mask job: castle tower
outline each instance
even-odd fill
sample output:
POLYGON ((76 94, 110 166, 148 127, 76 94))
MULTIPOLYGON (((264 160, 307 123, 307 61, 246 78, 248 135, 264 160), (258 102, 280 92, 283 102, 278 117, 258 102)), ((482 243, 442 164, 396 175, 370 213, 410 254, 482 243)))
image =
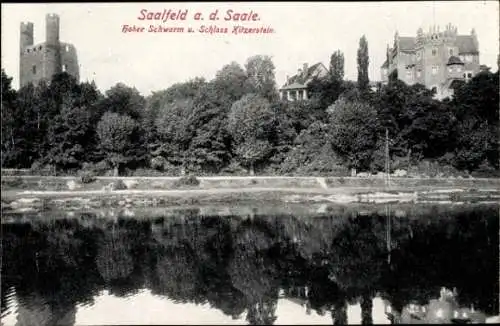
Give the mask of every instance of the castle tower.
POLYGON ((44 68, 43 75, 45 79, 50 80, 53 75, 61 72, 61 58, 60 47, 59 34, 60 28, 59 24, 60 20, 58 15, 54 14, 46 14, 46 48, 44 52, 44 68))
POLYGON ((76 48, 71 43, 64 43, 60 41, 60 19, 58 15, 54 14, 47 14, 45 18, 46 28, 46 40, 42 43, 34 44, 34 25, 30 22, 20 24, 20 60, 19 73, 20 87, 30 84, 37 84, 43 80, 50 82, 53 76, 64 71, 78 80, 79 80, 79 68, 76 48))
POLYGON ((32 46, 34 43, 34 26, 32 22, 22 22, 20 25, 20 48, 21 52, 28 46, 32 46))
POLYGON ((60 20, 59 16, 55 14, 47 14, 46 17, 46 43, 49 44, 54 45, 58 45, 59 43, 60 20))

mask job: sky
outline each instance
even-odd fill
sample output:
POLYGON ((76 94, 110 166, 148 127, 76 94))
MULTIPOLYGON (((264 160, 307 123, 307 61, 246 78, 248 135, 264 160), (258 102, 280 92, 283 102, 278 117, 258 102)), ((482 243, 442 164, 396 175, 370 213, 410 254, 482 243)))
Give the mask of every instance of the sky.
POLYGON ((385 59, 387 43, 392 45, 396 31, 402 36, 415 36, 419 26, 426 31, 433 25, 439 25, 442 31, 449 22, 457 27, 459 34, 468 34, 475 28, 479 40, 480 62, 497 70, 497 56, 499 52, 499 3, 495 1, 428 1, 406 2, 262 2, 116 3, 42 3, 2 4, 1 23, 2 67, 13 80, 13 87, 18 89, 19 51, 19 27, 21 22, 29 21, 34 23, 35 44, 45 42, 45 13, 55 13, 60 15, 60 41, 74 44, 77 48, 81 81, 94 81, 102 92, 119 82, 137 88, 144 96, 167 88, 173 84, 186 81, 196 77, 203 77, 209 80, 225 65, 235 61, 243 66, 248 57, 259 54, 271 56, 276 68, 275 73, 278 86, 283 85, 287 75, 295 75, 305 62, 311 65, 321 61, 328 69, 331 53, 341 49, 345 58, 345 77, 351 80, 357 80, 357 66, 356 59, 360 36, 366 35, 370 57, 369 72, 370 80, 380 80, 380 67, 385 59), (149 21, 140 19, 143 8, 151 13, 165 10, 188 11, 186 20, 149 21), (251 11, 258 14, 259 20, 246 22, 223 20, 227 10, 243 13, 251 11), (147 33, 149 25, 162 25, 166 27, 193 27, 196 33, 147 33), (232 34, 232 28, 237 25, 248 27, 271 27, 275 33, 263 34, 232 34), (198 32, 202 25, 229 29, 227 34, 208 34, 198 32), (142 33, 122 33, 123 25, 146 27, 146 31, 142 33), (220 21, 210 21, 207 17, 215 10, 219 10, 220 21), (194 15, 198 11, 206 17, 204 21, 194 20, 194 15))

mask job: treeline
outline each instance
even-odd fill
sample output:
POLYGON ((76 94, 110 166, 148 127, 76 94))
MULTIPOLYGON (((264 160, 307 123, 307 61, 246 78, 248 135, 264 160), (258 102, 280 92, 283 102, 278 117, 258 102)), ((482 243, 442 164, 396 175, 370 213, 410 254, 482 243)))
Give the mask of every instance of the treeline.
POLYGON ((339 50, 331 56, 330 77, 309 83, 309 99, 305 101, 287 102, 279 99, 274 73, 275 67, 270 57, 258 55, 249 58, 243 67, 235 62, 223 66, 212 80, 196 78, 145 97, 134 88, 120 83, 101 94, 94 83, 78 82, 65 73, 54 76, 51 82, 25 86, 18 91, 12 89, 11 80, 2 69, 2 167, 21 168, 37 168, 49 166, 63 173, 84 169, 99 171, 113 170, 119 174, 160 171, 166 174, 177 174, 183 171, 199 174, 235 173, 242 174, 257 172, 263 174, 315 174, 348 175, 350 169, 375 172, 384 170, 385 130, 389 135, 391 168, 408 170, 426 160, 461 171, 499 171, 498 140, 499 74, 487 71, 481 72, 470 81, 457 86, 453 99, 435 100, 432 92, 421 85, 409 86, 398 80, 371 89, 367 77, 368 64, 367 45, 361 42, 358 57, 358 82, 344 81, 344 56, 339 50))

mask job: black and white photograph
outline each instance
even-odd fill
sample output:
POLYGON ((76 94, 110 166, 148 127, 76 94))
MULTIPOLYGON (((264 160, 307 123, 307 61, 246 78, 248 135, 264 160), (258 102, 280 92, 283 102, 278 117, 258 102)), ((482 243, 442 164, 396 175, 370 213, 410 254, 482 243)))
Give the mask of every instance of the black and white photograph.
POLYGON ((327 325, 500 323, 499 293, 500 285, 500 141, 500 18, 499 1, 215 2, 1 3, 1 326, 174 325, 327 325))

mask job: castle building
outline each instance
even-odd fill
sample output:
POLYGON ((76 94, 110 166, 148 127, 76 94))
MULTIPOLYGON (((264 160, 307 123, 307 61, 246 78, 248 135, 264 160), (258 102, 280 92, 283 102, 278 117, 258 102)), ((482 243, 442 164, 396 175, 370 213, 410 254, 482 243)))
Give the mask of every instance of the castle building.
POLYGON ((58 15, 54 14, 46 14, 46 42, 34 45, 34 25, 30 22, 23 22, 20 26, 20 68, 19 72, 20 80, 20 87, 33 83, 37 84, 41 80, 50 80, 54 74, 66 72, 79 80, 79 68, 76 49, 72 44, 60 42, 59 36, 60 28, 60 20, 58 15))
POLYGON ((467 81, 480 71, 481 67, 479 61, 479 46, 477 36, 473 28, 470 35, 458 35, 457 28, 448 23, 444 31, 440 31, 439 27, 434 27, 426 33, 419 27, 416 37, 399 36, 398 31, 395 35, 393 47, 387 46, 386 60, 381 67, 381 74, 382 82, 386 83, 391 79, 399 79, 410 85, 421 84, 430 89, 436 89, 436 98, 443 98, 453 95, 453 86, 456 81, 467 81))
POLYGON ((291 101, 302 100, 308 100, 308 95, 307 91, 308 85, 314 78, 322 78, 326 77, 329 73, 328 69, 321 63, 317 63, 309 67, 307 63, 304 63, 302 69, 298 69, 298 73, 291 77, 287 76, 287 79, 283 87, 279 89, 280 97, 283 100, 291 101))

